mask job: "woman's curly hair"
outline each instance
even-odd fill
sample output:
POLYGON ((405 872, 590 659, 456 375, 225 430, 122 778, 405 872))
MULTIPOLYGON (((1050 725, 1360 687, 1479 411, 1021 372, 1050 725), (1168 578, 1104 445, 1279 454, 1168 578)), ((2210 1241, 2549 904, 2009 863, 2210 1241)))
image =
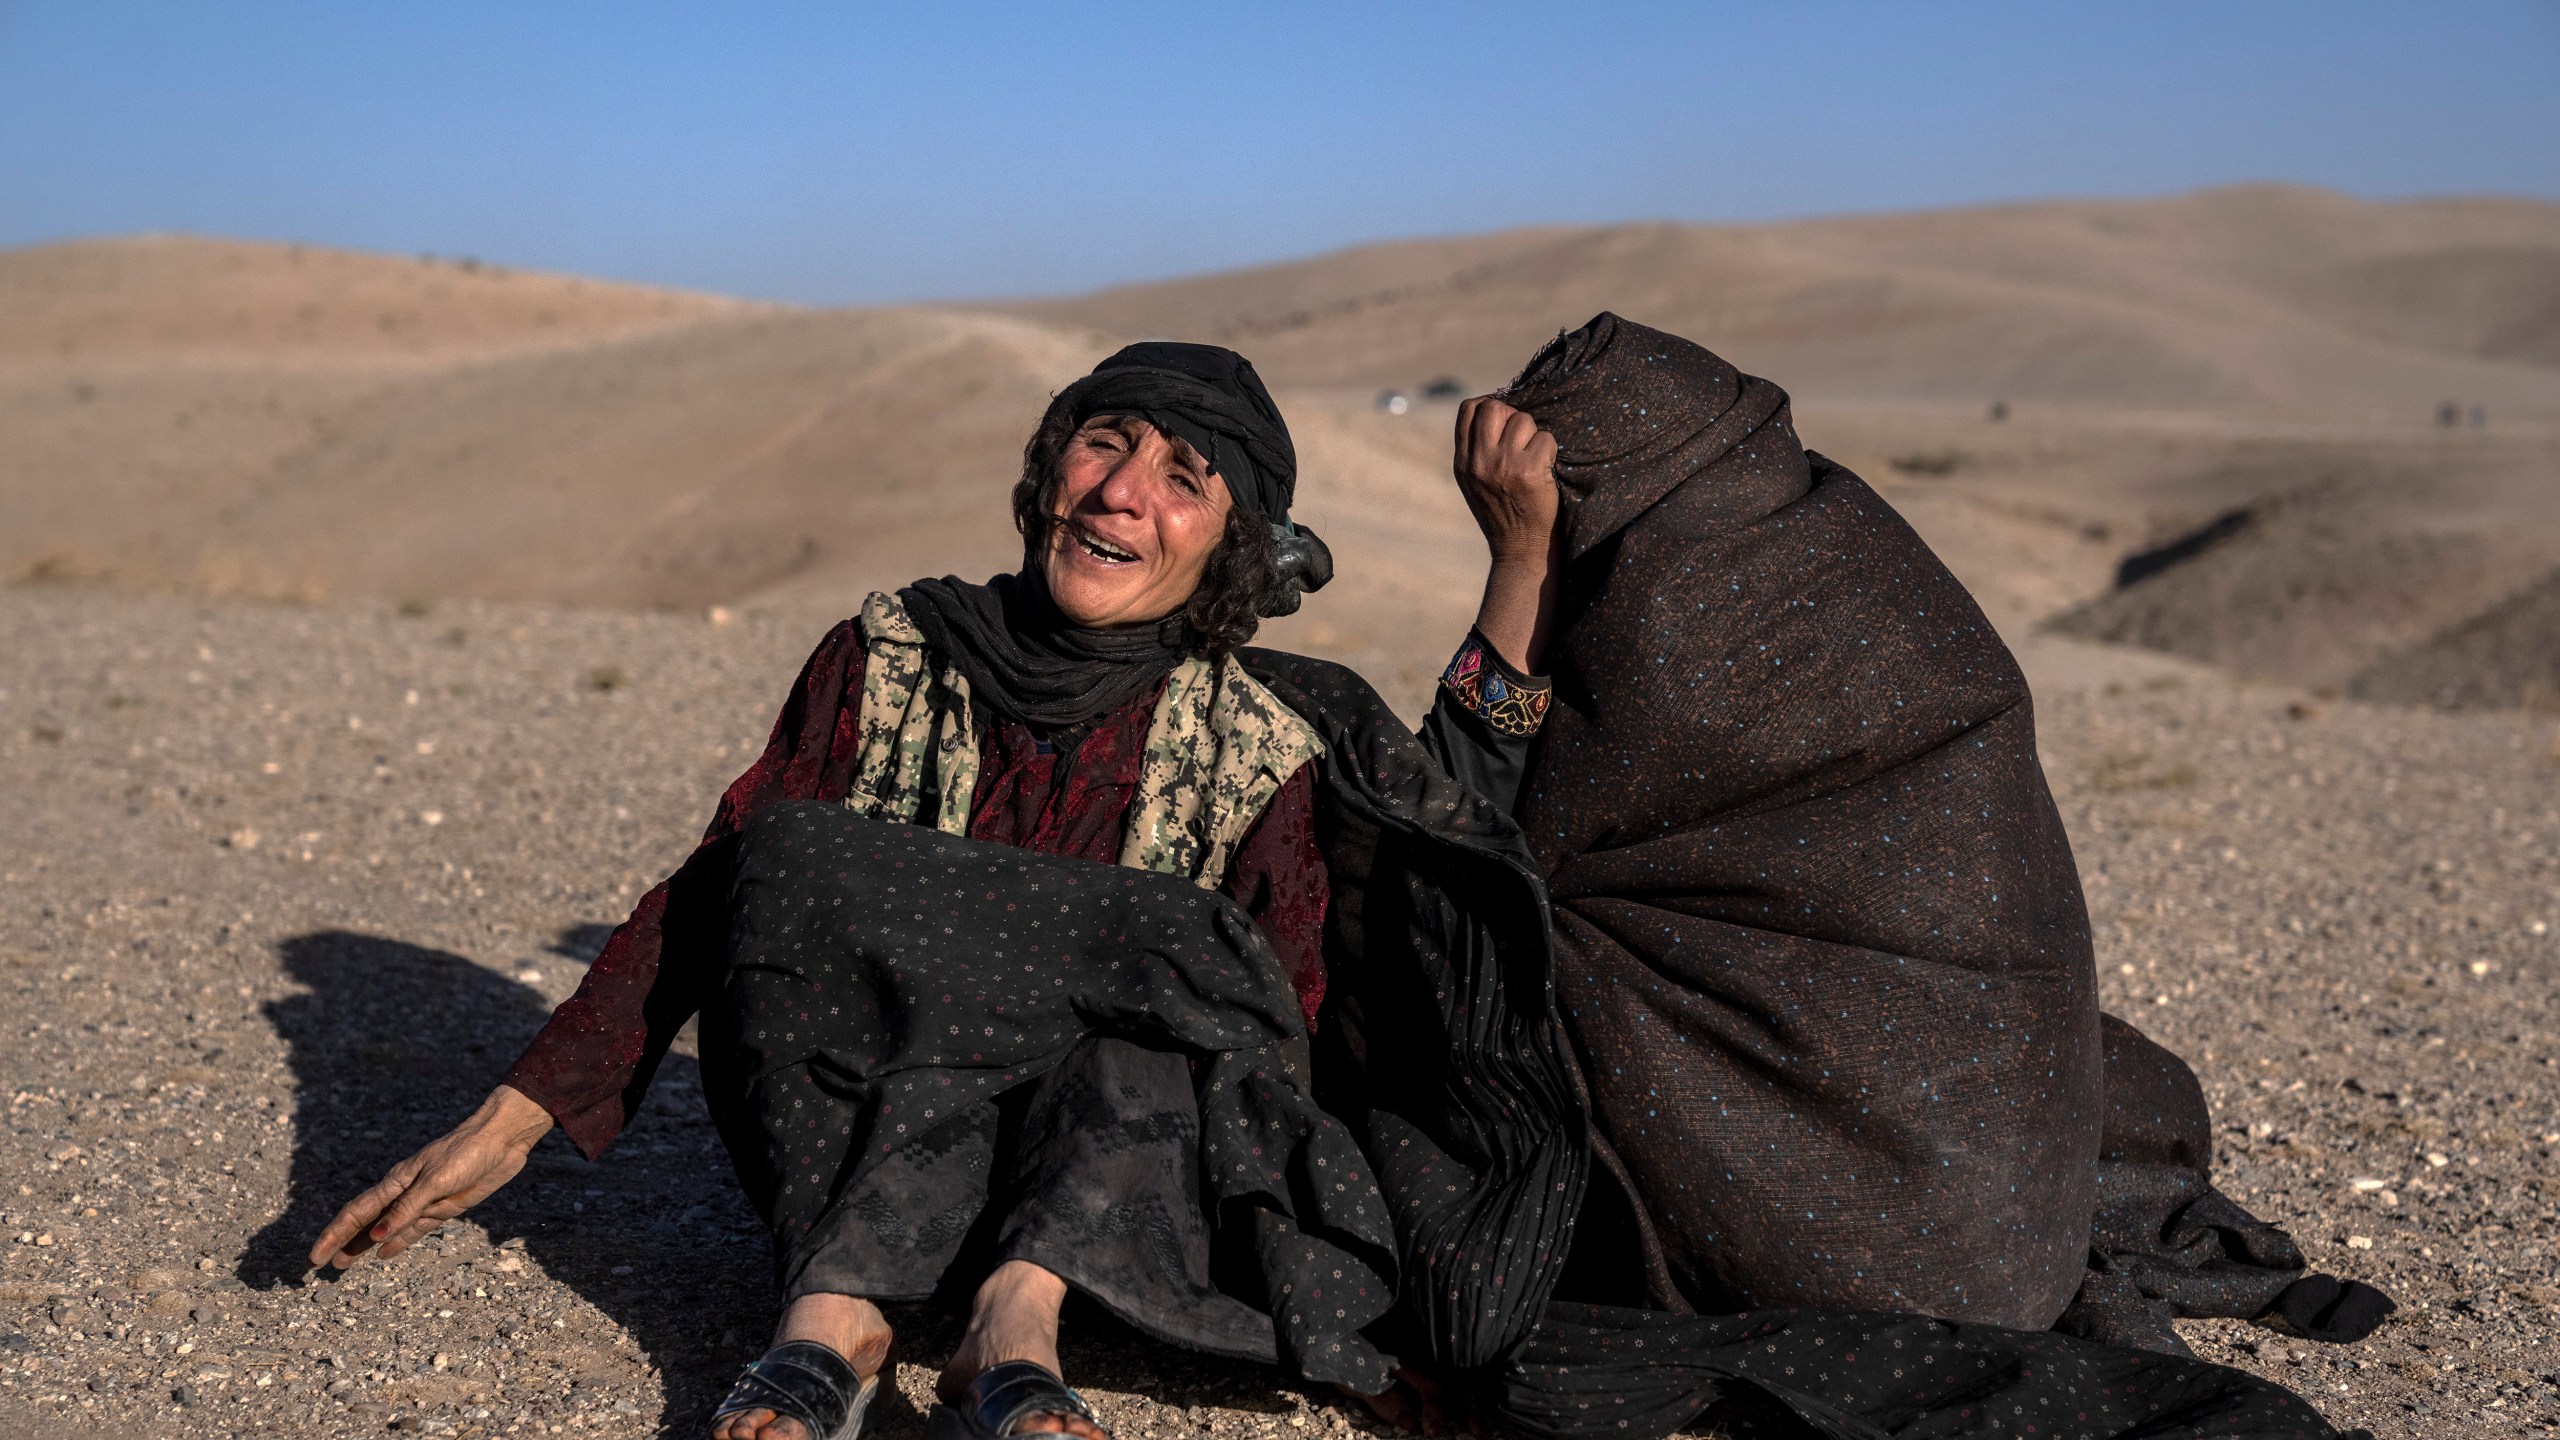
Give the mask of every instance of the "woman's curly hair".
MULTIPOLYGON (((1239 503, 1229 507, 1221 540, 1207 559, 1199 585, 1181 612, 1188 654, 1219 659, 1252 640, 1269 601, 1282 587, 1271 526, 1239 503)), ((1013 516, 1025 543, 1025 574, 1036 574, 1044 563, 1051 516, 1049 507, 1067 445, 1082 423, 1062 410, 1052 410, 1025 446, 1023 469, 1012 491, 1013 516)))

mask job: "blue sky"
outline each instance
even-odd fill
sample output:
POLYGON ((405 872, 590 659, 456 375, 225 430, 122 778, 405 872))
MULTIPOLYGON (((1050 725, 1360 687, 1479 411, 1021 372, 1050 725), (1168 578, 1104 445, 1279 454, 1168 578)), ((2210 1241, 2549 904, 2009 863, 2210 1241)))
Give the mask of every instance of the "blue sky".
POLYGON ((2560 0, 2327 3, 1542 4, 1052 5, 289 3, 0 2, 0 246, 119 231, 176 230, 447 255, 816 303, 1049 293, 1305 254, 1361 241, 1536 223, 1661 218, 1741 220, 2055 196, 2144 195, 2260 178, 2321 184, 2372 197, 2493 192, 2560 198, 2560 0))

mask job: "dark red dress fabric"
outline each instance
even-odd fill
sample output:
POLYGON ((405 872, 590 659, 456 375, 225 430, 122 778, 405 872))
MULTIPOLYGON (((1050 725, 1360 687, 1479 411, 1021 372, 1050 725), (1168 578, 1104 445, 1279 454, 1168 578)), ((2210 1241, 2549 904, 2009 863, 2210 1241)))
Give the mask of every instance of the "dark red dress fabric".
MULTIPOLYGON (((719 924, 684 923, 685 871, 647 893, 508 1073, 506 1083, 543 1105, 584 1153, 593 1158, 617 1135, 677 1032, 708 998, 719 976, 719 924)), ((972 802, 969 837, 1058 856, 1115 864, 1160 685, 1109 714, 1083 735, 1046 743, 1019 723, 981 723, 981 775, 972 802)), ((706 847, 734 836, 764 807, 783 800, 841 801, 851 787, 865 652, 859 629, 849 620, 829 631, 807 662, 761 756, 724 792, 702 842, 706 847)), ((1292 776, 1242 841, 1222 890, 1250 914, 1287 968, 1311 1024, 1326 989, 1321 949, 1329 882, 1313 828, 1313 765, 1292 776)))

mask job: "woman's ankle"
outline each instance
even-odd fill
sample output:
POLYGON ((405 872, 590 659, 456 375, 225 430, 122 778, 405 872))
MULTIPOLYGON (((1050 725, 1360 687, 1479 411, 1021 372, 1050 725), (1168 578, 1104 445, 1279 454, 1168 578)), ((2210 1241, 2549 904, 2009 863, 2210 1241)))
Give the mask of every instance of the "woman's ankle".
POLYGON ((1046 1313, 1053 1317, 1062 1306, 1070 1286, 1061 1276, 1033 1262, 1019 1259, 1003 1262, 992 1271, 976 1293, 973 1308, 981 1310, 996 1306, 1046 1313))
POLYGON ((841 1356, 862 1375, 876 1374, 885 1362, 894 1334, 888 1320, 875 1304, 859 1297, 815 1292, 789 1301, 775 1330, 774 1345, 803 1340, 823 1344, 841 1356))

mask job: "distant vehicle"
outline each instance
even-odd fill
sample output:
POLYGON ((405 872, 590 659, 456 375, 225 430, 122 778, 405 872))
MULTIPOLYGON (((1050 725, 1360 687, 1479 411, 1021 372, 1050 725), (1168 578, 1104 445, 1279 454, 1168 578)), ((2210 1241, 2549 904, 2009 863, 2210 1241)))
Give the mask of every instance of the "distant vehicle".
POLYGON ((1426 400, 1447 400, 1461 398, 1466 391, 1463 382, 1452 376, 1441 376, 1424 386, 1421 393, 1426 400))
POLYGON ((1993 423, 2003 422, 2008 418, 2010 411, 2009 403, 2002 399, 1994 399, 1988 407, 1988 420, 1993 423))
POLYGON ((1410 403, 1406 396, 1398 391, 1390 389, 1379 392, 1376 403, 1379 410, 1392 415, 1403 415, 1410 409, 1410 403))

